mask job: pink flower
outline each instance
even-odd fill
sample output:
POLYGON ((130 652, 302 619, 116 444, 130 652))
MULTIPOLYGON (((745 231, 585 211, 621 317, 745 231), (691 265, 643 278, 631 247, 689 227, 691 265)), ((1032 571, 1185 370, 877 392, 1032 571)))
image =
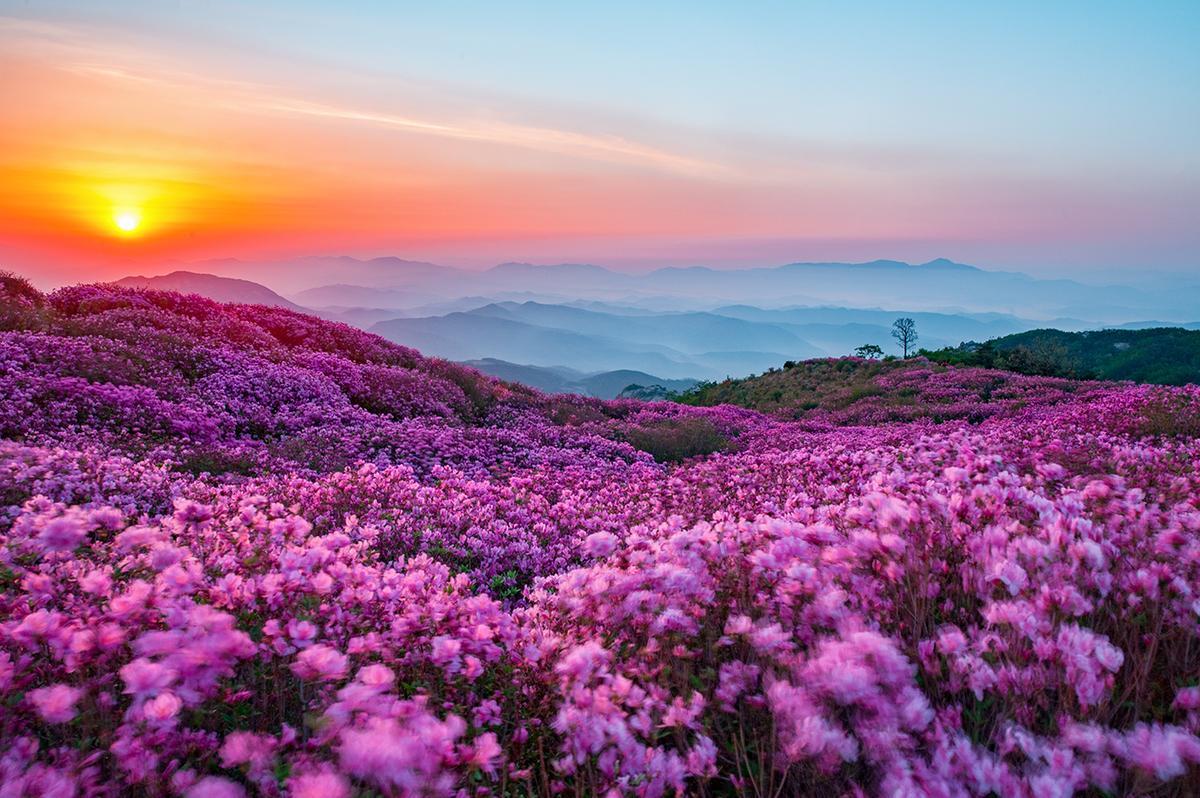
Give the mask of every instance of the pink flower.
POLYGON ((82 694, 82 690, 63 684, 58 684, 51 686, 30 691, 28 697, 44 721, 51 723, 64 723, 73 719, 76 715, 75 706, 82 694))
POLYGON ((589 535, 584 541, 583 548, 585 555, 598 558, 605 557, 612 553, 616 547, 619 540, 612 533, 606 532, 596 532, 589 535))
POLYGON ((1154 774, 1159 780, 1164 781, 1178 777, 1184 773, 1189 763, 1193 765, 1200 764, 1200 739, 1177 727, 1157 725, 1139 724, 1124 736, 1120 746, 1120 754, 1137 768, 1154 774))
POLYGON ((165 691, 145 702, 142 707, 143 716, 149 721, 156 723, 164 723, 175 718, 182 707, 182 702, 179 697, 169 691, 165 691))
POLYGON ((45 524, 38 536, 38 540, 46 552, 64 552, 73 550, 79 546, 87 536, 87 531, 78 519, 68 516, 53 519, 45 524))
POLYGON ((336 649, 323 644, 316 644, 302 651, 297 657, 291 668, 300 678, 318 681, 331 681, 344 677, 348 668, 348 658, 336 649))
POLYGON ((347 780, 342 776, 330 769, 325 769, 291 777, 287 783, 289 798, 347 798, 351 795, 350 786, 347 780))
POLYGON ((120 675, 126 686, 124 693, 136 695, 152 694, 173 684, 178 675, 174 669, 160 663, 142 657, 133 660, 120 669, 120 675))
POLYGON ((357 674, 357 680, 365 685, 381 689, 385 689, 391 685, 395 679, 395 675, 391 669, 384 665, 380 664, 373 664, 364 667, 359 670, 357 674))
POLYGON ((440 722, 419 705, 409 704, 402 709, 406 714, 401 718, 371 718, 364 727, 342 731, 338 750, 340 764, 345 771, 372 784, 389 788, 402 788, 405 794, 436 795, 449 794, 456 780, 453 774, 446 769, 446 763, 456 755, 455 743, 465 730, 465 723, 454 715, 440 722))
POLYGON ((299 621, 292 619, 288 624, 287 628, 288 634, 294 644, 298 647, 302 648, 310 644, 317 638, 319 631, 317 626, 307 621, 299 621))
POLYGON ((491 775, 495 774, 495 761, 503 753, 494 733, 489 732, 479 736, 474 740, 472 750, 468 760, 469 766, 481 769, 491 775))
POLYGON ((457 673, 461 668, 460 654, 462 646, 461 641, 446 635, 439 635, 432 640, 432 653, 431 658, 434 663, 444 668, 448 674, 457 673))
POLYGON ((238 784, 222 777, 208 776, 195 783, 184 794, 184 798, 245 798, 245 790, 238 784))
POLYGON ((728 616, 724 629, 724 634, 732 636, 748 634, 752 628, 752 620, 749 616, 742 614, 728 616))
POLYGON ((593 673, 606 666, 611 656, 609 652, 597 642, 589 642, 577 646, 566 653, 555 667, 555 671, 566 679, 583 683, 589 681, 593 673))
POLYGON ((228 734, 225 738, 219 752, 222 766, 228 768, 249 764, 252 770, 260 770, 270 762, 276 742, 271 736, 239 731, 228 734))

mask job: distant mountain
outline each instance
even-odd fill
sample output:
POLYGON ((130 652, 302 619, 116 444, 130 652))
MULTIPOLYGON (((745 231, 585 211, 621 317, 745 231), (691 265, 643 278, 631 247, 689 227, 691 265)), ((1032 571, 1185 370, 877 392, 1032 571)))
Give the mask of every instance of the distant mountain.
POLYGON ((534 387, 546 393, 565 394, 577 394, 606 399, 615 398, 631 385, 660 386, 667 391, 685 391, 698 384, 695 379, 668 379, 633 370, 620 370, 587 374, 565 367, 544 367, 517 364, 491 358, 464 362, 468 365, 484 373, 509 382, 517 382, 534 387))
POLYGON ((117 286, 195 294, 220 302, 265 305, 285 308, 298 311, 306 311, 302 307, 286 299, 265 286, 248 280, 187 271, 176 271, 165 275, 148 277, 142 276, 128 276, 115 282, 117 286))
POLYGON ((566 329, 582 333, 612 337, 631 342, 652 342, 687 353, 698 353, 728 349, 790 353, 802 357, 821 352, 794 333, 779 325, 756 323, 717 314, 696 312, 666 313, 651 315, 627 316, 573 307, 532 302, 517 303, 505 302, 480 307, 471 313, 515 320, 534 325, 566 329))
MULTIPOLYGON (((981 340, 1037 327, 1039 323, 1006 314, 958 314, 833 307, 803 307, 768 310, 752 306, 734 305, 716 308, 713 313, 749 320, 781 325, 833 355, 847 354, 861 344, 875 344, 889 351, 895 346, 890 334, 892 324, 897 317, 906 316, 915 319, 922 346, 933 348, 954 345, 964 340, 981 340)), ((1087 325, 1082 322, 1057 320, 1055 324, 1087 325)))
POLYGON ((490 358, 545 367, 566 364, 584 373, 630 369, 671 378, 717 378, 766 367, 786 359, 819 355, 825 353, 783 327, 703 313, 668 313, 638 316, 622 316, 560 305, 527 302, 523 303, 496 303, 465 312, 418 318, 399 318, 375 324, 368 329, 396 342, 442 357, 461 361, 490 358))
POLYGON ((656 386, 671 392, 680 392, 691 389, 699 383, 694 379, 668 379, 633 370, 618 370, 590 375, 580 382, 589 395, 604 398, 614 398, 624 393, 631 386, 641 386, 645 388, 656 386))
POLYGON ((399 289, 391 289, 343 284, 331 284, 308 289, 292 294, 296 299, 308 306, 319 308, 339 307, 393 309, 398 309, 415 304, 423 299, 417 299, 409 292, 399 289))
MULTIPOLYGON (((411 319, 400 318, 374 324, 369 330, 397 343, 416 348, 424 353, 449 359, 463 361, 494 358, 511 362, 550 366, 566 363, 584 373, 630 368, 664 375, 669 378, 708 377, 716 374, 720 368, 705 363, 704 353, 689 355, 669 347, 651 343, 636 343, 609 336, 583 334, 570 329, 539 326, 512 319, 471 312, 411 319)), ((771 353, 760 353, 752 362, 776 362, 779 356, 771 353)))
POLYGON ((506 263, 479 272, 390 257, 365 260, 349 257, 317 257, 274 262, 212 261, 195 265, 198 271, 250 279, 269 285, 307 306, 387 307, 407 309, 469 297, 521 296, 550 304, 597 302, 657 311, 710 309, 718 306, 744 304, 775 310, 797 305, 867 308, 904 308, 912 312, 997 313, 1055 323, 1062 317, 1079 318, 1088 326, 1154 318, 1175 322, 1193 321, 1194 308, 1200 304, 1200 282, 1147 280, 1138 285, 1099 285, 1064 279, 1041 279, 1015 272, 991 271, 941 258, 917 265, 887 259, 861 263, 799 262, 769 267, 727 270, 698 266, 665 268, 645 273, 620 272, 597 265, 572 263, 551 265, 506 263))
POLYGON ((587 375, 582 372, 564 367, 548 367, 517 364, 493 358, 483 358, 474 360, 463 361, 463 363, 481 372, 507 382, 520 383, 550 394, 584 394, 577 380, 587 375))
POLYGON ((473 273, 422 261, 412 261, 390 256, 367 259, 344 256, 311 256, 284 260, 268 261, 225 259, 202 261, 191 264, 193 269, 218 275, 244 277, 264 283, 289 296, 303 290, 329 284, 332 280, 345 285, 367 286, 373 288, 398 288, 428 285, 445 285, 452 286, 461 282, 463 276, 473 273))

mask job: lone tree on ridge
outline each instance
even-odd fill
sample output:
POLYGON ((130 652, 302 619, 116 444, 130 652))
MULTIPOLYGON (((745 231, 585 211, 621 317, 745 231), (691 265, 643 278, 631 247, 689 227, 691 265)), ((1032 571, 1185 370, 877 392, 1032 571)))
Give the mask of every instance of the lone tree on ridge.
POLYGON ((912 318, 904 317, 898 319, 894 322, 891 334, 897 341, 902 348, 904 358, 909 357, 910 350, 914 348, 915 344, 918 339, 915 322, 912 318))

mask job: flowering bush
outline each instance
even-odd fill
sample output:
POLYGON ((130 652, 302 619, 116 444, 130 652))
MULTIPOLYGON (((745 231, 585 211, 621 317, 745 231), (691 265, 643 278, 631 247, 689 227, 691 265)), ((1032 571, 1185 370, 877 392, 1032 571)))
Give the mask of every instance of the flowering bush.
POLYGON ((299 796, 804 794, 988 796, 1194 794, 1200 782, 1200 452, 1194 422, 1200 391, 1053 380, 969 369, 881 371, 872 391, 835 399, 794 421, 735 408, 546 397, 404 349, 352 329, 277 309, 215 304, 199 298, 85 285, 44 297, 18 284, 0 352, 0 796, 299 796), (638 438, 643 430, 701 430, 704 446, 662 458, 664 441, 638 438))

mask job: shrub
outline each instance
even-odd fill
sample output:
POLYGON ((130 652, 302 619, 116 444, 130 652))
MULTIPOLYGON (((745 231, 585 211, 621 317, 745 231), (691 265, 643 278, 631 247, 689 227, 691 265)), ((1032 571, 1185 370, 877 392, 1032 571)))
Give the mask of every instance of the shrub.
POLYGON ((713 423, 703 418, 679 418, 662 420, 629 427, 625 431, 625 437, 635 448, 650 453, 657 462, 677 463, 695 457, 726 450, 731 443, 720 432, 713 423))

